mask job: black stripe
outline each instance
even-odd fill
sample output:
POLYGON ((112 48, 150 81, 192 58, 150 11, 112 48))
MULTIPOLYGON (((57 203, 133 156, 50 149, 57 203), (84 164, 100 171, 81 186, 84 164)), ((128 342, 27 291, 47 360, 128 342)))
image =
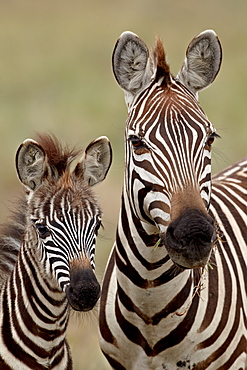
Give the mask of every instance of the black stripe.
POLYGON ((115 250, 114 250, 109 261, 108 262, 108 267, 105 273, 104 280, 102 285, 100 302, 100 306, 99 321, 100 325, 99 326, 102 337, 104 338, 106 342, 116 345, 116 340, 112 333, 111 332, 107 323, 105 308, 107 304, 107 294, 112 273, 115 263, 114 264, 115 254, 115 250))

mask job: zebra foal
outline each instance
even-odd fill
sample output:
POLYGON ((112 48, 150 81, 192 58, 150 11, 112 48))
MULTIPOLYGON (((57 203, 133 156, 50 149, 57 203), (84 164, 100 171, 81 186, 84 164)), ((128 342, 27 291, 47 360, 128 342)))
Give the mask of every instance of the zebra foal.
POLYGON ((197 100, 198 92, 212 84, 219 70, 221 63, 221 46, 214 31, 208 30, 195 37, 188 46, 183 66, 177 77, 171 75, 160 38, 151 52, 138 36, 130 32, 123 32, 116 44, 112 59, 115 78, 124 91, 128 112, 125 134, 125 173, 121 207, 116 238, 108 263, 103 281, 100 308, 100 340, 102 350, 112 367, 119 370, 172 370, 183 369, 240 370, 247 369, 247 306, 246 294, 247 290, 247 174, 246 159, 211 179, 211 150, 214 139, 218 136, 213 125, 204 113, 197 100))
POLYGON ((89 144, 82 157, 72 171, 71 164, 81 152, 63 148, 55 138, 43 135, 39 137, 38 142, 28 139, 21 144, 16 155, 16 168, 19 178, 26 190, 26 201, 22 202, 20 210, 15 213, 13 225, 8 225, 0 238, 1 276, 0 311, 0 369, 36 370, 53 369, 72 369, 72 361, 66 335, 70 307, 78 311, 88 311, 94 307, 100 295, 100 286, 95 276, 94 254, 97 231, 101 224, 101 211, 96 198, 90 188, 104 179, 111 164, 112 157, 110 143, 106 137, 99 138, 89 144))

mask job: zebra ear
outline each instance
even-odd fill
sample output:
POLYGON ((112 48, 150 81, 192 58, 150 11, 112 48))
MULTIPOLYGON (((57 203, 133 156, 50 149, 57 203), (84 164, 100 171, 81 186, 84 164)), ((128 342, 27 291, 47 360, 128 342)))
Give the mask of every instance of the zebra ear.
POLYGON ((194 38, 190 43, 187 49, 185 58, 184 63, 177 77, 187 88, 195 94, 201 90, 207 88, 214 80, 219 71, 221 65, 222 57, 222 52, 221 45, 216 34, 213 30, 206 30, 194 38))
POLYGON ((42 147, 38 143, 30 139, 26 139, 20 146, 17 151, 15 160, 17 173, 20 180, 25 187, 30 190, 34 191, 41 185, 45 169, 46 155, 42 147))
POLYGON ((127 104, 131 102, 134 96, 138 93, 150 82, 151 74, 151 70, 149 67, 149 52, 147 47, 145 43, 135 34, 131 32, 127 31, 122 33, 115 46, 113 53, 112 59, 113 71, 116 79, 121 88, 125 91, 127 104))
POLYGON ((112 162, 112 151, 110 143, 107 137, 103 136, 95 140, 90 143, 87 147, 80 162, 76 165, 74 172, 76 176, 80 176, 89 186, 93 186, 100 182, 104 180, 107 174, 112 162))

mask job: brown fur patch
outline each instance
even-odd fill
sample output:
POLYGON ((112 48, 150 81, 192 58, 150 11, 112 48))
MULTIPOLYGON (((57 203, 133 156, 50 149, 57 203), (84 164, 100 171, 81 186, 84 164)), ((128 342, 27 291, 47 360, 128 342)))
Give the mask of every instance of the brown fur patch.
POLYGON ((93 270, 92 269, 92 268, 89 258, 85 256, 80 256, 79 258, 75 258, 70 260, 70 266, 71 270, 76 270, 85 268, 93 270))
POLYGON ((187 209, 192 208, 197 209, 201 211, 206 214, 207 214, 206 208, 202 198, 201 197, 199 190, 196 189, 191 186, 188 186, 183 189, 179 191, 174 193, 171 200, 171 221, 173 221, 183 214, 187 209))

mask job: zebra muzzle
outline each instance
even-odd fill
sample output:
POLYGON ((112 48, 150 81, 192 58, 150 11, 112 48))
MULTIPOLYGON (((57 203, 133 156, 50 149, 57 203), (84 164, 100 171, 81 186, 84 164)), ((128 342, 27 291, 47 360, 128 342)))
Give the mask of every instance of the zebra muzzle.
POLYGON ((183 268, 193 268, 204 267, 207 263, 210 257, 211 251, 216 238, 215 228, 213 219, 208 215, 196 209, 188 209, 179 217, 169 225, 164 238, 164 243, 170 257, 174 263, 183 268))
POLYGON ((68 301, 70 305, 74 310, 79 311, 87 311, 92 310, 99 298, 100 294, 100 285, 96 278, 96 277, 92 269, 86 268, 78 268, 71 270, 70 277, 70 284, 66 288, 66 293, 68 301))

